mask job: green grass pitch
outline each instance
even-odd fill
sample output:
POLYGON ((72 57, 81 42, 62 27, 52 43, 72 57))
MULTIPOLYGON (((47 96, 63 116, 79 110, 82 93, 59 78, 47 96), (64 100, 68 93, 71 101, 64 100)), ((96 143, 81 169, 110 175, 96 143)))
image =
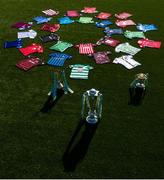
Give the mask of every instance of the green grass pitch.
MULTIPOLYGON (((71 95, 64 95, 52 109, 47 113, 41 113, 40 111, 47 98, 47 94, 50 88, 51 83, 50 78, 50 70, 48 66, 38 67, 34 68, 26 73, 16 68, 15 64, 23 58, 17 49, 3 49, 3 42, 6 40, 15 40, 17 37, 17 30, 9 27, 14 23, 20 21, 31 21, 34 16, 42 15, 41 11, 48 8, 57 9, 61 12, 57 17, 61 17, 68 9, 82 10, 84 6, 96 6, 99 11, 115 13, 126 11, 133 14, 132 18, 136 23, 155 23, 160 30, 146 33, 147 37, 151 39, 163 41, 164 37, 164 17, 163 13, 164 1, 160 0, 90 0, 35 0, 31 1, 27 0, 0 0, 0 40, 1 44, 0 53, 0 178, 164 178, 164 115, 163 111, 164 103, 164 89, 163 78, 164 67, 163 44, 160 50, 146 48, 135 56, 135 59, 143 65, 134 69, 129 71, 120 65, 97 65, 89 58, 85 56, 79 55, 77 49, 71 48, 65 52, 73 55, 73 59, 69 60, 66 65, 78 63, 85 63, 96 67, 90 72, 88 80, 72 80, 68 78, 71 87, 75 93, 71 95), (103 116, 90 142, 91 134, 88 137, 88 143, 86 140, 87 152, 83 152, 83 147, 79 145, 74 149, 71 161, 74 155, 79 153, 82 157, 76 166, 75 171, 69 172, 64 171, 64 167, 62 159, 64 153, 79 121, 81 108, 81 101, 82 93, 93 87, 100 90, 104 97, 103 104, 103 116), (133 79, 135 74, 141 72, 149 73, 149 87, 142 106, 134 107, 128 105, 129 96, 128 91, 129 84, 133 79)), ((81 42, 95 42, 104 35, 102 29, 96 28, 93 24, 85 25, 76 23, 70 25, 62 26, 58 33, 61 36, 62 40, 77 44, 81 42)), ((106 46, 100 46, 95 50, 112 50, 111 60, 120 55, 114 53, 113 49, 106 46)), ((53 52, 48 48, 54 43, 48 43, 44 46, 46 50, 42 56, 47 60, 49 52, 53 52)), ((77 137, 75 144, 77 144, 80 138, 84 136, 86 127, 82 126, 77 137)), ((40 42, 39 37, 34 40, 24 40, 24 46, 34 42, 40 42)), ((39 31, 40 25, 33 27, 39 35, 47 33, 39 31)), ((124 42, 127 40, 122 36, 117 37, 124 42)), ((131 40, 132 44, 136 46, 136 40, 131 40)), ((57 22, 55 17, 51 22, 57 22)), ((69 69, 66 74, 69 75, 69 69)), ((129 29, 136 29, 132 27, 129 29)))

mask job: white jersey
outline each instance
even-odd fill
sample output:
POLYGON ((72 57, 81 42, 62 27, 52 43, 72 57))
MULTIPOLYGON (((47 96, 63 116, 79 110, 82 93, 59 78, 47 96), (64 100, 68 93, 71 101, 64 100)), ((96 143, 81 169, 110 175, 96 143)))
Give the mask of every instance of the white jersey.
POLYGON ((129 55, 125 55, 118 58, 115 58, 113 62, 113 63, 117 64, 121 64, 122 65, 128 69, 133 69, 133 68, 138 66, 141 65, 141 64, 133 59, 133 56, 129 55))

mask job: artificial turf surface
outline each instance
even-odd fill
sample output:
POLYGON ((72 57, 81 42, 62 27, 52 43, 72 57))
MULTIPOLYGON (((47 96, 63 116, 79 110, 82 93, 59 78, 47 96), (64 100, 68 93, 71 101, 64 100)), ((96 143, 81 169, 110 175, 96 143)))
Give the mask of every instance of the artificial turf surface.
MULTIPOLYGON (((17 49, 3 49, 3 42, 6 40, 15 40, 17 36, 17 30, 9 28, 14 23, 20 21, 29 21, 34 17, 42 14, 41 11, 48 8, 57 9, 61 12, 57 17, 61 17, 67 10, 72 9, 81 10, 85 6, 96 6, 99 11, 115 13, 126 11, 130 12, 134 15, 132 18, 135 22, 156 24, 159 30, 155 32, 146 32, 147 37, 154 40, 163 40, 164 24, 163 26, 164 18, 163 12, 164 0, 144 0, 140 1, 136 0, 77 0, 35 0, 31 1, 25 0, 0 0, 0 36, 1 40, 0 57, 0 165, 0 178, 164 178, 164 118, 163 111, 164 103, 163 94, 164 90, 163 79, 163 73, 164 65, 162 48, 159 50, 146 48, 135 56, 135 59, 143 65, 134 69, 129 71, 120 65, 97 65, 89 58, 85 56, 79 55, 77 49, 71 48, 65 52, 73 55, 73 59, 69 60, 66 65, 78 63, 85 63, 96 67, 90 73, 88 80, 72 80, 67 78, 71 87, 75 93, 71 95, 64 95, 50 111, 46 113, 40 111, 47 99, 47 94, 50 88, 51 83, 50 78, 50 68, 46 66, 35 68, 26 73, 16 68, 15 64, 23 58, 17 49), (63 163, 63 156, 80 120, 81 102, 82 93, 93 87, 100 90, 104 97, 103 104, 103 115, 101 121, 95 129, 83 126, 80 127, 73 146, 72 151, 63 163), (130 83, 133 79, 135 74, 140 72, 149 73, 149 84, 148 91, 142 105, 135 107, 128 105, 129 96, 128 89, 130 83), (72 172, 67 170, 72 168, 72 172)), ((76 24, 62 26, 58 33, 61 36, 62 40, 77 44, 81 42, 95 42, 103 36, 103 30, 97 28, 93 25, 76 24)), ((45 44, 45 53, 40 57, 48 58, 48 54, 53 51, 48 49, 52 43, 45 44)), ((41 42, 37 37, 35 40, 24 40, 24 45, 28 45, 32 42, 41 42)), ((98 50, 110 50, 114 53, 113 49, 106 46, 102 46, 95 49, 98 50)), ((33 27, 37 31, 39 35, 48 33, 39 31, 40 25, 33 27)), ((115 36, 124 42, 128 40, 122 36, 115 36)), ((114 54, 110 57, 113 59, 121 54, 114 54)), ((136 46, 136 40, 132 40, 131 43, 136 46)), ((69 69, 66 74, 69 75, 70 71, 69 69)), ((56 22, 56 18, 51 22, 56 22)))

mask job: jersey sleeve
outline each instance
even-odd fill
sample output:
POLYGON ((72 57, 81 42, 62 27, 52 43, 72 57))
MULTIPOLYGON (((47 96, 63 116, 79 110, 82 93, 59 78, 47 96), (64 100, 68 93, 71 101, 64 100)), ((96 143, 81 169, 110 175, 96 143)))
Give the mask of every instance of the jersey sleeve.
POLYGON ((90 70, 94 69, 94 67, 88 65, 87 68, 90 70))

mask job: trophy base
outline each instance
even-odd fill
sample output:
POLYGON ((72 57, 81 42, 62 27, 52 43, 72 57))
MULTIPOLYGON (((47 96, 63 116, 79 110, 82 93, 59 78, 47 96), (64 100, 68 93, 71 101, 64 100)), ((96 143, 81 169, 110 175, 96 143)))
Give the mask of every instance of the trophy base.
POLYGON ((98 120, 97 116, 91 117, 92 116, 87 116, 86 121, 88 122, 86 123, 93 124, 99 123, 98 122, 98 120))

